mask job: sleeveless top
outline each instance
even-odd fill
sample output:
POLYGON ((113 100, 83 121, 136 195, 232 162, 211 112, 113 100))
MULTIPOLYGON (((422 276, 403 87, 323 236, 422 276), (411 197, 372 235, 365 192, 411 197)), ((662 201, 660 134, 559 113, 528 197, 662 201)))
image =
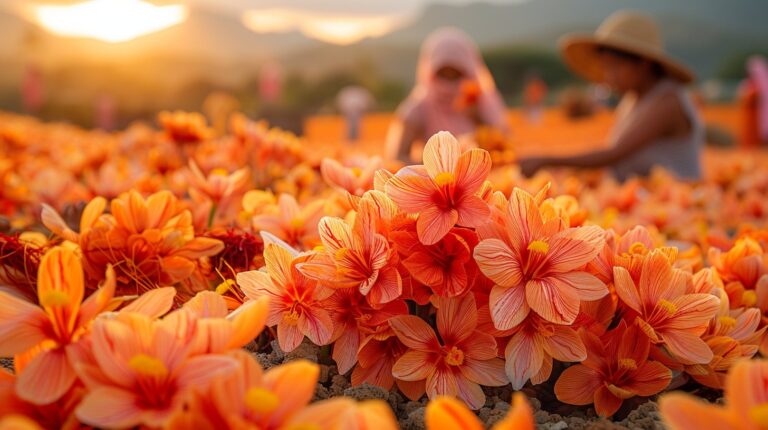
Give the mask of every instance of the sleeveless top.
POLYGON ((701 176, 700 153, 705 140, 705 135, 703 123, 698 114, 690 97, 681 84, 672 80, 666 79, 661 81, 641 99, 637 102, 632 96, 625 96, 617 108, 617 121, 611 133, 611 141, 616 141, 625 129, 629 127, 643 109, 650 109, 654 99, 671 92, 677 96, 685 114, 688 118, 690 125, 690 132, 686 135, 658 139, 618 161, 613 167, 614 174, 619 180, 624 180, 632 176, 647 176, 655 165, 665 168, 681 179, 698 180, 701 176))

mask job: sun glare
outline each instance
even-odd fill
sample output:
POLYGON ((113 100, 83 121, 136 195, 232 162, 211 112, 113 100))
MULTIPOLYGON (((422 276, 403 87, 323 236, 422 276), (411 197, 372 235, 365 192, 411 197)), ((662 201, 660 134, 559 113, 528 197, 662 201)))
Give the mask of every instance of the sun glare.
POLYGON ((68 6, 54 5, 40 5, 35 10, 36 18, 41 25, 51 32, 62 36, 87 37, 113 43, 123 42, 179 24, 186 19, 188 12, 186 6, 178 5, 157 6, 141 0, 92 0, 68 6))
POLYGON ((380 36, 393 30, 402 21, 400 16, 377 16, 329 14, 289 9, 262 9, 248 11, 243 14, 242 21, 246 27, 258 33, 268 33, 298 31, 309 37, 330 43, 342 45, 352 44, 364 38, 380 36))

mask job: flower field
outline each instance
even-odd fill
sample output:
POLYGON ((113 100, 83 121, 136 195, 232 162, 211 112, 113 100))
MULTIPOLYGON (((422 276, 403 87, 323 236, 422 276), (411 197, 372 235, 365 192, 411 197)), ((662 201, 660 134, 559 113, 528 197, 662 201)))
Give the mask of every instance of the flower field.
POLYGON ((218 136, 198 113, 166 112, 158 115, 157 128, 139 123, 114 134, 0 113, 0 355, 7 370, 0 369, 0 429, 99 428, 200 429, 475 429, 590 428, 628 419, 642 403, 658 399, 659 411, 650 425, 680 429, 759 429, 768 426, 768 363, 759 359, 768 352, 768 160, 763 153, 723 149, 705 150, 706 179, 697 183, 679 181, 663 170, 619 184, 605 171, 545 171, 526 179, 514 163, 516 156, 548 141, 562 141, 561 152, 582 149, 607 119, 574 125, 575 134, 547 127, 520 132, 510 143, 486 129, 459 139, 442 131, 424 145, 421 164, 396 165, 371 154, 382 144, 370 136, 357 148, 334 143, 328 124, 310 123, 303 138, 240 115, 232 116, 228 133, 218 136))

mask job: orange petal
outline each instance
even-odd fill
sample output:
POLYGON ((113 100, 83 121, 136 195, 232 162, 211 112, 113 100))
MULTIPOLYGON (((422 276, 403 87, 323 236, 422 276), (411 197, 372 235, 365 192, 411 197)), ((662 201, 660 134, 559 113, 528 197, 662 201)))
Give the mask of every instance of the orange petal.
POLYGON ((478 196, 474 195, 466 195, 461 198, 456 206, 458 213, 457 224, 466 227, 477 227, 487 222, 490 215, 490 209, 487 203, 478 196))
POLYGON ((228 346, 231 349, 243 347, 257 337, 263 330, 269 310, 269 297, 264 297, 259 299, 247 301, 227 317, 232 322, 233 334, 228 346))
POLYGON ((61 398, 69 389, 77 378, 74 370, 70 365, 64 349, 45 350, 39 353, 26 365, 21 373, 17 378, 16 391, 19 397, 31 403, 42 405, 51 403, 61 398))
MULTIPOLYGON (((598 300, 604 297, 608 294, 608 288, 602 281, 592 274, 585 272, 568 272, 554 275, 550 278, 556 282, 560 282, 576 292, 581 300, 588 301, 593 301, 598 300)), ((566 288, 564 285, 560 288, 566 288)))
POLYGON ((719 406, 702 401, 686 393, 678 392, 672 392, 661 396, 659 400, 659 409, 664 423, 672 430, 710 430, 733 429, 739 428, 740 423, 737 417, 731 414, 725 409, 719 406))
POLYGON ((642 306, 637 288, 628 270, 623 267, 615 266, 613 269, 614 281, 614 285, 616 292, 619 297, 625 304, 638 313, 642 313, 642 306))
POLYGON ((713 353, 707 344, 703 341, 699 335, 684 331, 673 330, 667 331, 661 333, 665 345, 669 352, 686 364, 705 364, 710 362, 713 357, 713 353))
POLYGON ((522 273, 519 259, 507 245, 502 241, 498 239, 487 239, 480 242, 475 248, 474 253, 474 257, 480 269, 484 274, 498 285, 505 287, 514 287, 519 285, 522 281, 522 273))
POLYGON ((456 138, 450 133, 445 131, 441 131, 429 138, 424 148, 423 155, 423 164, 432 179, 443 172, 453 173, 460 156, 460 145, 456 138))
POLYGON ((530 308, 547 321, 559 324, 572 324, 578 315, 580 300, 578 295, 574 289, 567 285, 559 282, 554 282, 549 278, 544 278, 528 281, 525 287, 526 299, 530 308))
POLYGON ((472 382, 484 386, 502 386, 507 385, 509 381, 505 373, 505 365, 504 361, 498 358, 494 358, 483 360, 474 359, 466 356, 464 362, 460 369, 463 376, 472 382))
POLYGON ((0 356, 7 357, 22 353, 47 339, 45 329, 50 323, 48 315, 38 307, 24 300, 0 290, 0 356))
POLYGON ((710 294, 687 294, 670 300, 676 309, 674 315, 665 321, 665 327, 675 330, 680 330, 695 329, 704 326, 716 315, 719 308, 719 302, 718 298, 710 294))
POLYGON ((564 370, 555 384, 554 391, 558 399, 563 402, 573 405, 588 405, 595 401, 596 390, 603 385, 603 378, 599 372, 586 366, 580 364, 576 364, 564 370))
POLYGON ((86 234, 91 227, 95 224, 98 219, 103 213, 107 203, 106 199, 102 197, 96 197, 87 204, 82 213, 80 223, 80 234, 86 234))
POLYGON ((639 367, 636 371, 632 372, 630 382, 620 386, 620 388, 630 391, 640 396, 651 396, 657 394, 668 387, 672 377, 671 371, 661 363, 653 361, 648 361, 639 367))
POLYGON ((560 361, 567 362, 581 362, 587 358, 587 351, 580 337, 575 330, 570 327, 552 325, 554 332, 552 335, 544 338, 544 346, 546 351, 554 358, 560 361))
POLYGON ((524 394, 520 392, 515 392, 513 395, 511 408, 505 418, 495 424, 492 428, 494 430, 535 430, 536 426, 532 410, 524 394))
POLYGON ((427 430, 482 430, 483 426, 474 414, 460 401, 452 397, 446 396, 437 396, 428 403, 426 408, 424 417, 427 430))
POLYGON ((285 288, 293 284, 293 276, 291 272, 293 257, 289 250, 275 244, 267 244, 263 254, 268 273, 276 285, 285 288))
POLYGON ((603 417, 608 417, 613 415, 618 410, 622 403, 622 399, 615 396, 606 386, 603 385, 596 389, 594 396, 595 402, 595 409, 598 414, 603 417))
POLYGON ((417 381, 425 379, 436 370, 433 364, 434 357, 433 354, 424 351, 414 350, 410 350, 401 356, 394 365, 392 369, 392 373, 395 378, 401 379, 407 381, 417 381))
POLYGON ((462 297, 452 298, 442 298, 438 299, 437 308, 437 327, 444 344, 452 344, 457 343, 471 336, 477 325, 477 310, 473 294, 467 294, 462 297))
POLYGON ((556 234, 551 240, 550 245, 550 251, 547 256, 549 262, 552 266, 551 271, 561 273, 571 271, 583 266, 595 258, 602 249, 604 245, 605 241, 604 231, 598 226, 589 226, 576 228, 568 229, 556 234))
POLYGON ((438 242, 455 226, 458 219, 458 212, 454 209, 444 210, 433 205, 425 208, 420 212, 417 222, 417 233, 420 241, 426 245, 431 245, 438 242))
POLYGON ((523 322, 530 312, 530 308, 526 302, 525 287, 519 286, 506 288, 498 286, 494 286, 491 291, 489 302, 492 320, 495 327, 499 330, 508 330, 523 322))
POLYGON ((73 250, 61 247, 55 247, 48 251, 41 260, 38 272, 38 297, 42 306, 50 316, 54 324, 54 330, 60 335, 64 336, 68 333, 72 333, 84 294, 84 276, 82 264, 80 259, 73 250))
POLYGON ((319 366, 306 360, 295 360, 277 367, 272 368, 264 374, 264 385, 280 399, 279 406, 272 414, 271 428, 277 428, 291 414, 307 405, 313 396, 319 375, 319 366))
POLYGON ((540 343, 536 335, 527 333, 526 331, 520 331, 511 337, 507 345, 505 351, 506 364, 505 368, 507 375, 515 390, 521 389, 530 378, 538 372, 542 365, 544 358, 544 354, 543 347, 540 343))
POLYGON ((142 423, 144 418, 144 411, 139 407, 140 401, 132 392, 116 388, 103 386, 95 388, 89 392, 80 403, 75 412, 78 419, 82 422, 89 425, 104 428, 132 428, 142 423))
POLYGON ((83 302, 79 312, 78 321, 78 325, 83 325, 96 317, 100 313, 107 310, 114 296, 116 284, 115 272, 110 264, 106 271, 105 279, 98 290, 92 294, 83 302))
POLYGON ((55 234, 65 239, 76 243, 79 242, 79 234, 70 229, 61 216, 57 213, 55 209, 44 203, 42 205, 41 219, 44 225, 55 234))
POLYGON ((437 343, 437 339, 433 330, 428 324, 418 317, 410 315, 395 316, 389 320, 389 324, 401 342, 410 348, 415 349, 425 349, 432 345, 437 343))
POLYGON ((167 313, 173 305, 173 301, 177 290, 173 287, 163 287, 150 290, 143 294, 120 310, 124 312, 140 314, 153 318, 158 318, 167 313))
POLYGON ((466 192, 474 194, 484 183, 490 172, 492 164, 490 155, 485 149, 470 149, 459 156, 455 168, 456 184, 466 192))
POLYGON ((224 243, 219 240, 205 237, 196 237, 185 244, 184 246, 173 251, 171 255, 193 260, 203 257, 217 254, 224 249, 224 243))
POLYGON ((432 204, 432 196, 437 190, 434 182, 427 176, 425 172, 413 167, 407 167, 400 170, 397 175, 393 176, 386 184, 386 194, 400 209, 408 213, 419 213, 426 206, 432 204))

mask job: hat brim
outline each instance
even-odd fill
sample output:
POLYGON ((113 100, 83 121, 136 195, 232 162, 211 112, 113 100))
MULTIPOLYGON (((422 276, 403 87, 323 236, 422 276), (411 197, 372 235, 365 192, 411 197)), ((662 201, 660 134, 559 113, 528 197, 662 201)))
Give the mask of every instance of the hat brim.
POLYGON ((587 80, 600 83, 604 82, 604 72, 599 60, 598 48, 607 47, 631 53, 659 64, 668 76, 683 83, 689 83, 695 80, 695 75, 690 69, 675 59, 663 53, 649 51, 620 41, 604 40, 599 39, 592 35, 569 35, 560 39, 559 44, 562 55, 567 65, 576 73, 587 80))

